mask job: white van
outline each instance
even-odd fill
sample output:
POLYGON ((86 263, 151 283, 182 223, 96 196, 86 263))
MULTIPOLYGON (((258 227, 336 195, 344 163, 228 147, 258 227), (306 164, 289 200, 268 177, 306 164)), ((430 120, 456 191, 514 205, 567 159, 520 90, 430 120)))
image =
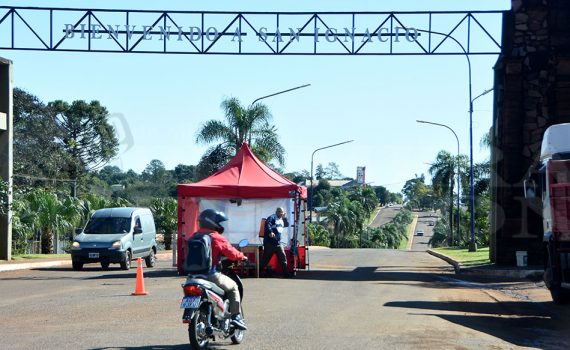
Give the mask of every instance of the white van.
POLYGON ((156 236, 156 230, 152 212, 147 208, 137 208, 121 207, 96 210, 83 230, 74 239, 71 252, 73 270, 81 270, 86 263, 100 263, 103 269, 107 269, 111 263, 119 263, 123 270, 130 269, 132 259, 140 257, 145 259, 146 266, 151 267, 155 266, 157 249, 156 236))

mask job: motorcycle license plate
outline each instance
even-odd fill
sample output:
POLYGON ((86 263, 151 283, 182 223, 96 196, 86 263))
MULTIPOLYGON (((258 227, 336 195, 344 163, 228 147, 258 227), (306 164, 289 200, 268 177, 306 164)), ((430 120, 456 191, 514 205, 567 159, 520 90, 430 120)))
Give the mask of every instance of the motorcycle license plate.
POLYGON ((199 296, 192 296, 188 297, 184 297, 182 300, 180 308, 198 308, 199 306, 201 297, 199 296))
POLYGON ((94 258, 99 258, 99 253, 89 253, 88 256, 93 259, 94 258))

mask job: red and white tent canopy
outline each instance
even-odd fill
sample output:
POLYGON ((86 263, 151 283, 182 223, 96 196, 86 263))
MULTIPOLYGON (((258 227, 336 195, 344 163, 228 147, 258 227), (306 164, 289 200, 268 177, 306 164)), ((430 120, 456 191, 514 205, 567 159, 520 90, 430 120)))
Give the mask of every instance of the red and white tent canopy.
POLYGON ((203 180, 193 184, 182 184, 178 185, 178 196, 193 197, 224 198, 284 198, 293 197, 295 192, 300 193, 301 198, 307 198, 307 188, 295 183, 278 173, 274 171, 262 161, 256 157, 245 142, 239 151, 231 161, 211 176, 203 180))

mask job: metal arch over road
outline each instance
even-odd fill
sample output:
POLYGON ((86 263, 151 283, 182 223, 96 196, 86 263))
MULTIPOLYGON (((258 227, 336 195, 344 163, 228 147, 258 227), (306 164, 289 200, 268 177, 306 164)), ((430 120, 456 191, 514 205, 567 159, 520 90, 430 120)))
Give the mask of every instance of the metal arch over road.
POLYGON ((129 53, 259 55, 487 55, 501 53, 502 11, 375 12, 234 12, 133 10, 17 7, 0 6, 0 49, 11 50, 129 53), (454 37, 465 50, 449 40, 454 37))

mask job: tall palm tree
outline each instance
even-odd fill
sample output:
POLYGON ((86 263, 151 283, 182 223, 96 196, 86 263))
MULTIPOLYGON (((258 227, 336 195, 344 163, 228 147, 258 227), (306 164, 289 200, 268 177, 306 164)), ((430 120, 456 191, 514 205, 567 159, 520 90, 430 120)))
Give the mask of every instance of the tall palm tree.
POLYGON ((267 162, 275 160, 283 167, 285 159, 284 155, 285 151, 282 145, 279 143, 277 129, 271 122, 272 117, 268 107, 260 103, 247 107, 242 106, 237 98, 230 98, 225 100, 221 103, 221 107, 224 112, 225 121, 214 120, 210 120, 204 123, 197 133, 196 140, 198 144, 216 144, 209 149, 203 157, 203 159, 211 158, 210 153, 223 154, 225 158, 223 164, 231 157, 236 154, 244 142, 248 143, 255 154, 263 160, 267 162))
MULTIPOLYGON (((454 181, 456 165, 456 161, 452 155, 448 152, 443 150, 437 154, 436 161, 432 163, 428 171, 432 177, 432 187, 435 193, 439 195, 439 197, 445 199, 447 194, 449 194, 449 211, 448 211, 450 223, 453 223, 453 208, 454 200, 453 202, 454 181)), ((450 224, 450 230, 449 237, 452 238, 452 225, 450 224)))
POLYGON ((341 247, 343 239, 349 229, 352 222, 349 216, 350 215, 347 207, 342 201, 337 201, 332 203, 327 206, 326 212, 326 216, 328 221, 332 227, 332 233, 333 231, 331 246, 335 248, 341 247))
POLYGON ((350 247, 356 236, 363 228, 363 224, 365 220, 365 212, 362 206, 359 202, 350 200, 344 193, 340 193, 327 207, 325 212, 328 222, 332 225, 333 233, 331 244, 332 247, 350 247))
POLYGON ((378 199, 375 192, 372 188, 368 186, 358 187, 348 196, 351 200, 359 202, 362 206, 368 218, 371 215, 378 204, 378 199))

